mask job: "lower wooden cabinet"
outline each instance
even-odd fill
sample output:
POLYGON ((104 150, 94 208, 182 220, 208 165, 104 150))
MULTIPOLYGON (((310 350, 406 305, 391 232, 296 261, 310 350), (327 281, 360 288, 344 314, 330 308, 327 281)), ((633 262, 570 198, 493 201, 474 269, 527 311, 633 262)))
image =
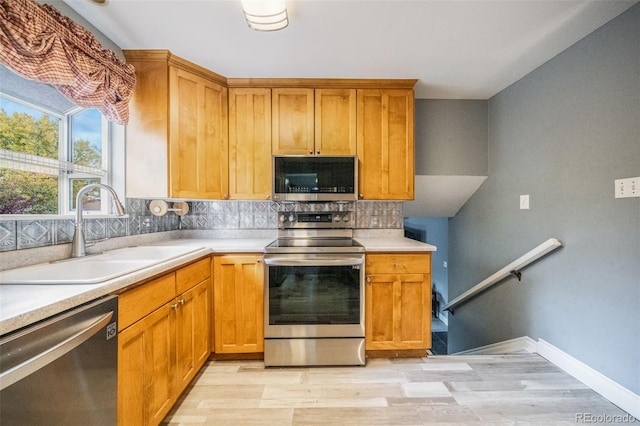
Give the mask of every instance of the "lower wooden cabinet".
POLYGON ((425 350, 431 347, 431 253, 417 254, 367 254, 365 268, 366 274, 366 284, 365 297, 366 303, 365 322, 366 350, 373 351, 425 350))
POLYGON ((118 363, 118 424, 122 426, 139 425, 158 425, 169 411, 181 393, 210 355, 211 289, 211 259, 207 258, 193 263, 171 273, 137 287, 120 295, 119 318, 120 325, 118 363))
POLYGON ((264 279, 263 259, 262 254, 244 254, 240 255, 214 256, 214 349, 215 354, 256 353, 264 352, 264 303, 263 299, 264 279))

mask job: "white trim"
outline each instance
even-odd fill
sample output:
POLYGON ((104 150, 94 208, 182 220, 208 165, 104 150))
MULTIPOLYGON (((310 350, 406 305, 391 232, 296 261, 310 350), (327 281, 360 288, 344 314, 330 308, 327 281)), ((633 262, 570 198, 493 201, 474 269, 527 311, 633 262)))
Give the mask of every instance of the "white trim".
POLYGON ((448 316, 445 311, 444 315, 442 312, 438 315, 438 319, 440 319, 444 324, 448 326, 448 316))
POLYGON ((541 356, 586 385, 611 402, 636 418, 640 420, 640 395, 638 395, 575 358, 552 345, 542 339, 538 339, 536 352, 541 356))
POLYGON ((516 338, 484 346, 452 354, 455 355, 490 355, 505 354, 525 351, 529 353, 535 353, 536 349, 536 341, 527 336, 516 338))
POLYGON ((612 403, 636 418, 640 420, 640 396, 626 388, 575 358, 542 339, 534 340, 527 336, 516 338, 456 353, 451 355, 493 355, 523 352, 536 353, 581 382, 612 403))

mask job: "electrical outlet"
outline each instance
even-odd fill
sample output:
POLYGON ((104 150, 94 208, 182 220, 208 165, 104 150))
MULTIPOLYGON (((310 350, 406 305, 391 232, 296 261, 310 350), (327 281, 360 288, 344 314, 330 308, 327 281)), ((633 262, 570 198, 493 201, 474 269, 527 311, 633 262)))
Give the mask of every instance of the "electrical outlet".
POLYGON ((640 177, 632 177, 634 178, 618 179, 615 180, 615 198, 625 198, 640 197, 640 177))
POLYGON ((520 209, 529 209, 529 196, 528 194, 526 195, 520 195, 520 209))
POLYGON ((447 261, 443 261, 443 267, 446 268, 448 267, 448 265, 447 261))

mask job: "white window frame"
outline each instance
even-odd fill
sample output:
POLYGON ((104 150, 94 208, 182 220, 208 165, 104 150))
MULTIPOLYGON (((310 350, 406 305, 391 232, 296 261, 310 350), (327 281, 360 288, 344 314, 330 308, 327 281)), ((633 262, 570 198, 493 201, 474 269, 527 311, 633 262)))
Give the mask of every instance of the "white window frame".
MULTIPOLYGON (((51 218, 56 219, 75 215, 75 211, 71 197, 72 179, 92 179, 99 178, 102 184, 111 185, 113 162, 111 149, 112 141, 112 129, 114 125, 102 115, 102 161, 100 173, 90 173, 97 170, 85 166, 73 165, 72 161, 73 149, 72 121, 74 115, 86 109, 81 107, 75 107, 63 114, 57 113, 48 109, 0 91, 0 96, 8 100, 59 119, 59 130, 58 159, 51 159, 30 155, 16 155, 8 159, 4 156, 6 152, 0 153, 0 165, 4 163, 3 167, 20 170, 16 165, 26 158, 23 170, 32 171, 33 165, 29 166, 30 162, 46 162, 45 168, 58 168, 58 214, 8 214, 0 215, 0 220, 13 220, 30 219, 34 220, 51 218)), ((109 193, 102 189, 101 194, 101 209, 97 211, 83 211, 84 216, 100 217, 104 216, 111 217, 112 205, 109 193)), ((9 155, 17 152, 9 150, 9 155)))

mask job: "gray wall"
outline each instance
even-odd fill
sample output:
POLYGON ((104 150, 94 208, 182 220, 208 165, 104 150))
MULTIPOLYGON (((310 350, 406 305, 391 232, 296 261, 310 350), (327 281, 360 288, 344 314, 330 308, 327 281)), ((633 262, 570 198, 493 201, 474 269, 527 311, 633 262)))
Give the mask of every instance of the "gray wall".
POLYGON ((614 179, 640 175, 640 5, 636 5, 491 99, 489 103, 489 178, 450 223, 449 292, 453 298, 550 237, 558 237, 565 246, 525 269, 521 284, 510 278, 457 310, 449 319, 449 353, 522 336, 543 339, 636 393, 640 392, 640 198, 614 199, 614 179), (519 210, 519 194, 530 194, 531 210, 519 210))
POLYGON ((486 176, 488 171, 487 148, 487 114, 488 102, 484 100, 437 100, 415 99, 415 166, 417 175, 450 175, 473 176, 486 176))

